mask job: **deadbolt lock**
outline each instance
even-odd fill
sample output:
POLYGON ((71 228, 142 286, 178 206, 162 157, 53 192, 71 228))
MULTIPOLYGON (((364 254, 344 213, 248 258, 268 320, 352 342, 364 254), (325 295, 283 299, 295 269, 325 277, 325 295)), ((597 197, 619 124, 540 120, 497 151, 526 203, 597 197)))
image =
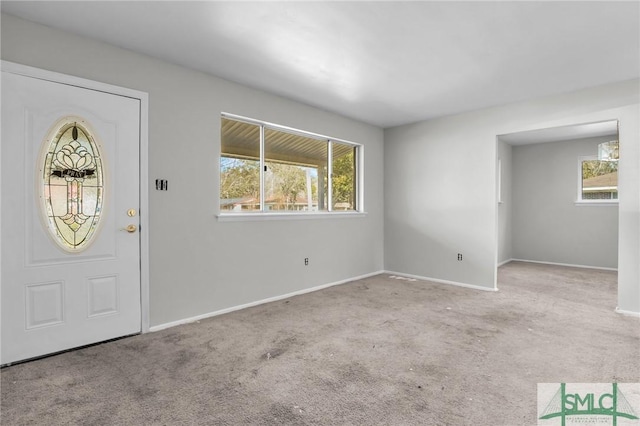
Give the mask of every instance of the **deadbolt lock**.
POLYGON ((136 212, 137 213, 135 209, 130 209, 127 211, 127 215, 130 217, 132 217, 136 216, 136 212))

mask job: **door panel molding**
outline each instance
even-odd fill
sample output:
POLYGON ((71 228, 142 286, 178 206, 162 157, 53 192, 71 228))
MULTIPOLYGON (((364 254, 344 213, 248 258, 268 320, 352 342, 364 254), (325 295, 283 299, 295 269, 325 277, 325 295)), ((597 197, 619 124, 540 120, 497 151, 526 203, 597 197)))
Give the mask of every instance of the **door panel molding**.
MULTIPOLYGON (((140 101, 140 147, 139 158, 140 174, 139 179, 140 185, 139 198, 140 208, 139 215, 140 231, 139 235, 140 241, 140 276, 141 330, 143 334, 149 331, 149 276, 149 223, 148 200, 149 196, 148 131, 148 94, 145 92, 90 80, 83 78, 55 72, 20 64, 2 60, 0 66, 2 71, 19 75, 67 85, 136 99, 140 101)), ((0 242, 0 259, 4 249, 0 242)), ((0 147, 0 160, 3 152, 0 147)), ((47 264, 46 260, 44 264, 37 263, 37 266, 47 264)), ((0 213, 2 203, 0 197, 0 213)))

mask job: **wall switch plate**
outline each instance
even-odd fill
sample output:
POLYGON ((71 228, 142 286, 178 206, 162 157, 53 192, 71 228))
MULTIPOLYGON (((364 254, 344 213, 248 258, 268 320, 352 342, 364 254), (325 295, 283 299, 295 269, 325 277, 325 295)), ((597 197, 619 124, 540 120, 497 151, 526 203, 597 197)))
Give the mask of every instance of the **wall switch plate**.
POLYGON ((168 189, 168 180, 164 179, 156 179, 156 190, 167 191, 168 189))

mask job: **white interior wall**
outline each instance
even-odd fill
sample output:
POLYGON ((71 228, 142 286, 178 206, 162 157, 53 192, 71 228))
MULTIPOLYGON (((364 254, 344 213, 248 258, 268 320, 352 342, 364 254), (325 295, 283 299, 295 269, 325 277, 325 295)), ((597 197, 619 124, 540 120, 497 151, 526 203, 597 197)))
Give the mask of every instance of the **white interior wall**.
POLYGON ((625 195, 619 205, 618 309, 623 311, 640 313, 640 196, 639 85, 638 79, 565 94, 435 119, 385 130, 385 269, 492 289, 496 282, 498 251, 496 183, 497 135, 544 128, 619 119, 621 152, 619 188, 625 195), (463 262, 456 261, 458 252, 464 253, 463 262))
POLYGON ((517 259, 584 266, 616 269, 618 265, 618 205, 598 205, 576 204, 578 188, 578 170, 581 157, 597 155, 599 143, 611 140, 611 136, 513 146, 513 224, 512 231, 513 257, 517 259))
POLYGON ((498 140, 499 180, 498 229, 498 263, 499 265, 508 261, 513 258, 512 233, 512 221, 513 201, 512 184, 513 180, 512 163, 512 146, 503 141, 498 140))
POLYGON ((376 271, 383 268, 406 273, 493 289, 496 277, 498 211, 495 188, 497 150, 496 135, 543 128, 615 119, 620 120, 621 160, 620 190, 628 194, 619 205, 619 309, 640 313, 640 160, 637 80, 526 102, 457 115, 389 129, 383 135, 380 129, 134 53, 3 15, 2 20, 2 59, 145 91, 150 94, 150 178, 169 178, 171 191, 150 193, 151 227, 151 325, 155 325, 376 271), (214 216, 217 206, 217 157, 219 149, 219 116, 220 110, 253 117, 365 144, 366 218, 300 221, 218 223, 214 216), (304 269, 300 257, 311 257, 311 265, 304 269), (461 263, 455 259, 459 251, 465 256, 461 263), (385 219, 383 226, 383 166, 385 219), (188 164, 192 173, 183 172, 188 164))
POLYGON ((150 325, 156 326, 379 271, 383 269, 383 132, 378 128, 275 96, 96 41, 80 37, 2 14, 1 31, 1 58, 5 60, 139 90, 149 93, 149 162, 151 183, 157 178, 169 179, 169 190, 163 193, 150 187, 150 325), (365 217, 237 222, 219 222, 215 215, 218 209, 218 156, 220 148, 220 112, 234 113, 359 143, 364 145, 365 217), (310 257, 310 265, 305 267, 302 260, 310 257))
POLYGON ((385 269, 427 278, 492 289, 495 281, 496 247, 496 177, 496 133, 479 127, 476 122, 470 122, 463 116, 453 116, 385 130, 385 269), (478 144, 484 138, 493 140, 493 146, 478 144), (457 253, 462 253, 463 261, 457 261, 457 253))

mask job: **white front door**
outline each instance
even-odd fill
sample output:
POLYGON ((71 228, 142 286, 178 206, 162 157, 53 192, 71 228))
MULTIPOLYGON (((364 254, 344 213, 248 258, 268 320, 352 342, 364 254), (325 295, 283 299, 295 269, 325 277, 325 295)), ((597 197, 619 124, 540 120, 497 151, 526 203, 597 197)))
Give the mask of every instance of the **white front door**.
POLYGON ((139 204, 140 100, 2 71, 1 188, 1 365, 140 332, 141 326, 139 204))

